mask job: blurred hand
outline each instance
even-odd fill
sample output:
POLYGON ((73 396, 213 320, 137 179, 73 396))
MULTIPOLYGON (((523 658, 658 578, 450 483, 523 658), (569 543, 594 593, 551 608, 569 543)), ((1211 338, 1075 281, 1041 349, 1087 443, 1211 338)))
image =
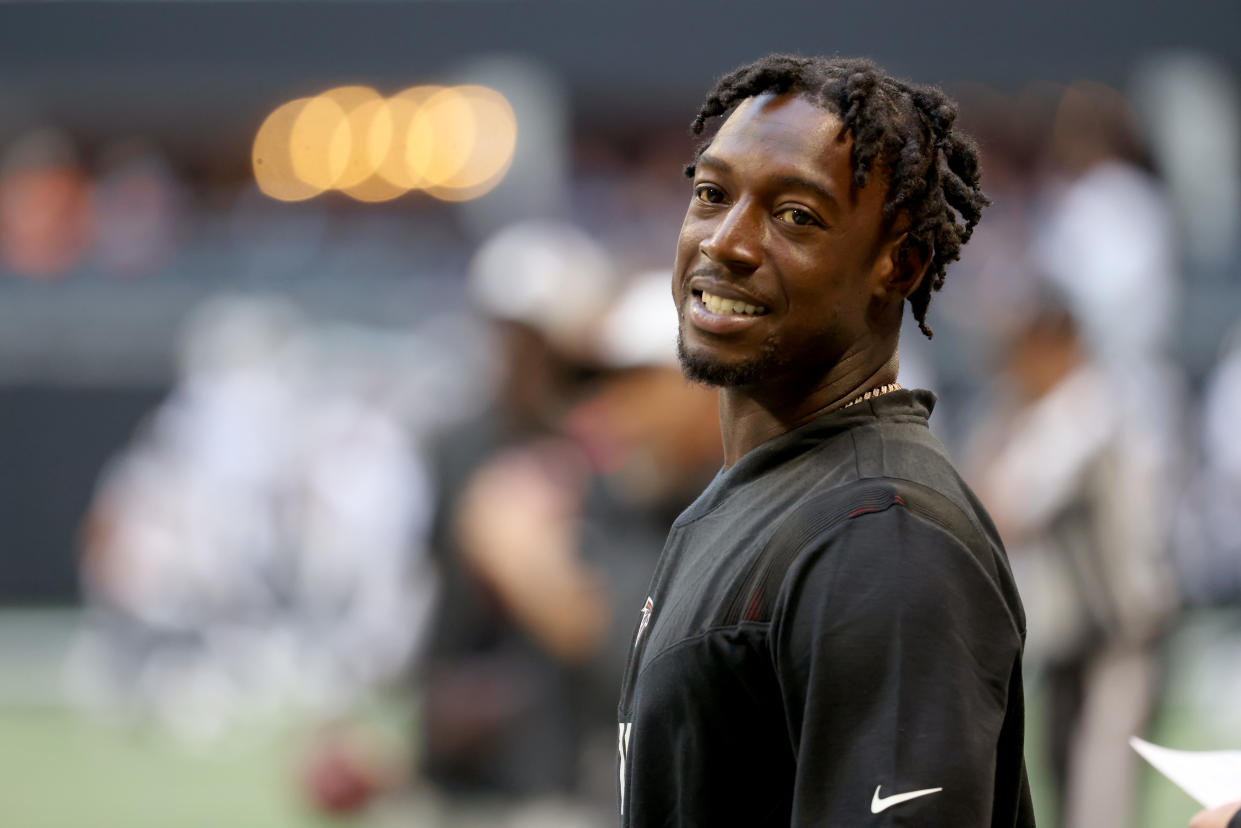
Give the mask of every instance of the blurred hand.
POLYGON ((301 789, 312 805, 321 812, 334 815, 352 814, 365 808, 374 797, 397 786, 406 774, 405 769, 397 766, 390 757, 382 756, 374 736, 363 727, 334 724, 324 727, 313 738, 304 757, 301 770, 301 789))
POLYGON ((1189 828, 1226 828, 1231 818, 1241 812, 1241 800, 1211 809, 1201 811, 1192 818, 1189 824, 1189 828))

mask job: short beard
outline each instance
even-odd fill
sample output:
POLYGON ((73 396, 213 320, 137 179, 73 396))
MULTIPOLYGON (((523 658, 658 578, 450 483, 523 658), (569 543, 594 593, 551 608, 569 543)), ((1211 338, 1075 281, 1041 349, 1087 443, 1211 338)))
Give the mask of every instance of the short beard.
POLYGON ((744 387, 768 381, 782 373, 787 367, 787 361, 781 357, 777 343, 770 339, 764 342, 758 354, 748 361, 738 364, 722 364, 703 357, 689 354, 686 349, 682 335, 678 330, 677 353, 683 374, 690 381, 713 387, 744 387))

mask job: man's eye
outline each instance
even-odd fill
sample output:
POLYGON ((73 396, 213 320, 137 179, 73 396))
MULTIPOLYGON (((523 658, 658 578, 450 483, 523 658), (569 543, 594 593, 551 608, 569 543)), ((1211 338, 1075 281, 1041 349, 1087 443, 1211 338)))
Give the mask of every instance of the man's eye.
POLYGON ((800 226, 815 226, 821 224, 809 212, 796 208, 786 208, 774 214, 778 220, 800 226))
POLYGON ((708 185, 700 185, 694 189, 695 197, 699 200, 708 203, 721 203, 724 199, 724 195, 722 191, 715 187, 708 185))

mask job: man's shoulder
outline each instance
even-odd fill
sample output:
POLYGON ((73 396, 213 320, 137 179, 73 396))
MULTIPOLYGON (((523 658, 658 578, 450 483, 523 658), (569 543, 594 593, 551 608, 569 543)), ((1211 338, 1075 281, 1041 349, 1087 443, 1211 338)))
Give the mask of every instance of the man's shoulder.
POLYGON ((834 511, 837 503, 847 508, 846 514, 863 514, 891 505, 904 506, 943 528, 966 544, 1002 546, 987 512, 959 472, 944 445, 931 430, 924 412, 896 410, 850 429, 847 443, 821 447, 817 464, 829 471, 804 489, 787 515, 791 521, 815 521, 814 516, 834 511))
POLYGON ((834 485, 811 488, 788 509, 771 540, 771 545, 796 550, 812 544, 822 544, 865 516, 872 532, 914 533, 928 542, 935 536, 942 535, 945 541, 980 552, 1000 545, 988 518, 966 487, 953 485, 960 480, 954 475, 941 485, 911 477, 881 475, 855 478, 834 485), (903 514, 913 516, 915 521, 906 526, 893 519, 903 514))
POLYGON ((891 399, 886 407, 876 405, 875 415, 811 447, 788 472, 777 493, 768 489, 766 505, 773 520, 769 525, 768 555, 789 556, 811 543, 821 543, 844 530, 849 522, 870 514, 870 531, 893 531, 895 511, 912 515, 917 522, 900 531, 916 531, 922 544, 946 543, 973 552, 992 576, 996 575, 994 557, 1003 555, 1003 546, 985 509, 956 469, 941 441, 929 430, 923 399, 908 391, 909 401, 891 399))
POLYGON ((906 591, 921 584, 941 595, 949 581, 972 593, 982 590, 993 595, 1002 604, 1015 629, 1024 636, 1024 616, 1002 544, 992 523, 966 486, 948 492, 918 480, 887 476, 857 479, 836 487, 811 492, 790 510, 773 536, 767 552, 773 571, 780 571, 783 591, 789 589, 789 582, 819 581, 824 577, 846 590, 855 579, 873 591, 888 582, 906 591))

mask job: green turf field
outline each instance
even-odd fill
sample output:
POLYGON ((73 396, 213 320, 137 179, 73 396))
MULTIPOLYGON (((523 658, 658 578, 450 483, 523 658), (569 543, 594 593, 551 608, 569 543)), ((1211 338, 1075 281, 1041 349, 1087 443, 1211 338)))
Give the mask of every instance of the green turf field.
POLYGON ((289 767, 291 763, 290 740, 272 732, 225 756, 195 756, 156 735, 128 732, 107 724, 86 720, 62 707, 50 707, 0 710, 0 781, 4 791, 0 803, 3 825, 36 828, 133 828, 140 826, 183 826, 187 828, 217 828, 221 826, 265 826, 285 828, 324 825, 298 803, 289 767))
MULTIPOLYGON (((300 798, 295 777, 306 728, 290 721, 256 725, 209 747, 192 747, 153 730, 120 726, 80 714, 63 701, 60 661, 77 619, 69 613, 0 613, 0 827, 9 828, 316 828, 342 823, 313 813, 300 798)), ((1226 696, 1239 671, 1226 663, 1241 664, 1241 630, 1233 617, 1217 614, 1200 618, 1180 630, 1172 643, 1168 697, 1148 738, 1161 744, 1192 749, 1241 748, 1241 696, 1226 696)), ((1197 809, 1192 800, 1152 771, 1143 775, 1137 828, 1182 828, 1197 809)), ((1030 771, 1044 828, 1052 827, 1040 753, 1039 702, 1036 689, 1030 700, 1030 771)), ((358 826, 418 825, 387 809, 381 818, 373 813, 347 822, 358 826)), ((390 722, 393 730, 408 732, 400 714, 382 706, 370 714, 375 723, 390 722)))
MULTIPOLYGON (((314 812, 300 792, 299 772, 311 723, 287 719, 252 723, 214 742, 188 742, 148 725, 124 724, 81 712, 66 701, 64 657, 80 623, 76 613, 65 611, 0 611, 0 828, 316 828, 343 823, 314 812)), ((358 714, 372 726, 389 729, 398 745, 408 731, 407 709, 397 702, 377 701, 358 714)), ((373 815, 346 821, 355 826, 389 825, 373 815)))

